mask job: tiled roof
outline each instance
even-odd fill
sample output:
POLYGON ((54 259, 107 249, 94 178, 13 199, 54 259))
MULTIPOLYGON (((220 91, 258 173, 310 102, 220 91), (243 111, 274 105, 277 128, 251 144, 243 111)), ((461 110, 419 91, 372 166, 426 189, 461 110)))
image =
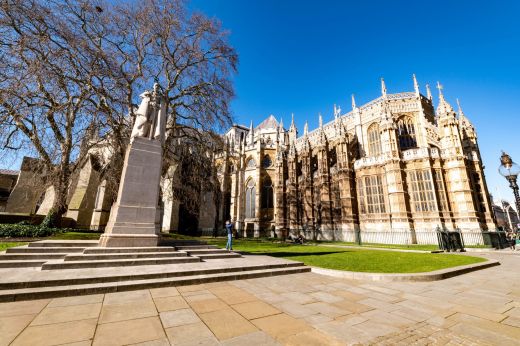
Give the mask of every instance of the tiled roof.
POLYGON ((270 116, 257 126, 256 129, 277 129, 279 125, 279 124, 276 119, 273 115, 270 115, 270 116))
POLYGON ((19 173, 19 171, 17 170, 1 169, 0 170, 0 174, 7 175, 18 175, 19 173))

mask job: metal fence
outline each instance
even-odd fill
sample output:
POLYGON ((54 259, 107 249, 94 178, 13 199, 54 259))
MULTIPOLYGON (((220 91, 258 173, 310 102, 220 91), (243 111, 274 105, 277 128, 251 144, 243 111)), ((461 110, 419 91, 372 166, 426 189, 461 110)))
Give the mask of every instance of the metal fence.
MULTIPOLYGON (((396 229, 376 231, 366 230, 365 231, 353 230, 344 231, 340 230, 328 230, 324 231, 304 229, 300 230, 292 230, 288 233, 293 235, 302 234, 306 240, 325 240, 351 242, 361 244, 365 243, 410 245, 414 244, 425 245, 437 245, 441 249, 448 251, 460 251, 468 246, 485 246, 498 249, 507 248, 509 245, 505 231, 483 231, 479 229, 461 231, 460 229, 452 230, 442 229, 439 227, 435 229, 396 229)), ((215 232, 212 228, 200 230, 202 236, 225 236, 227 233, 225 229, 220 229, 215 232)), ((266 233, 261 232, 258 234, 262 237, 273 236, 266 233)), ((247 233, 247 237, 253 237, 253 231, 247 233)), ((243 231, 239 231, 238 237, 244 236, 243 231)))

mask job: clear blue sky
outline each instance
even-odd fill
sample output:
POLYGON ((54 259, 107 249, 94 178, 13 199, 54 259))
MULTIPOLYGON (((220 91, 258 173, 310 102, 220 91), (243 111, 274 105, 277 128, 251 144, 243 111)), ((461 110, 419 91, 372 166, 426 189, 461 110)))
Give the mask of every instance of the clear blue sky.
POLYGON ((248 125, 251 119, 256 125, 270 114, 283 119, 286 126, 290 121, 290 113, 294 112, 300 134, 307 119, 311 130, 319 124, 317 114, 321 112, 326 122, 332 118, 333 103, 339 104, 345 112, 350 110, 350 94, 355 93, 358 106, 380 95, 380 77, 384 77, 389 93, 413 90, 411 75, 416 74, 424 95, 426 82, 430 84, 437 104, 437 90, 433 87, 438 79, 443 84, 446 98, 455 108, 458 97, 466 114, 476 127, 490 192, 494 194, 497 186, 503 198, 512 199, 512 194, 505 180, 497 171, 501 149, 506 151, 520 163, 520 149, 518 143, 520 127, 520 29, 519 21, 520 1, 416 1, 372 1, 192 0, 189 6, 221 20, 224 27, 231 32, 230 41, 239 53, 240 63, 235 85, 237 96, 231 107, 237 122, 248 125))

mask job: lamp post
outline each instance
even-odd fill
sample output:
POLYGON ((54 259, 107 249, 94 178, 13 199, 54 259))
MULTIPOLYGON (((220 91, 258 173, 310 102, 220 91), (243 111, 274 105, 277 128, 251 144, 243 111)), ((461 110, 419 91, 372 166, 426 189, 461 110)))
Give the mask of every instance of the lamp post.
POLYGON ((514 194, 516 207, 517 208, 517 212, 520 211, 520 201, 519 188, 517 184, 517 177, 520 173, 520 166, 514 163, 509 155, 504 152, 503 151, 500 159, 501 163, 499 169, 499 173, 507 179, 514 194))
POLYGON ((506 214, 508 221, 510 229, 512 230, 514 229, 513 226, 509 212, 509 209, 513 209, 509 203, 506 204, 504 201, 500 201, 502 202, 502 207, 506 214))

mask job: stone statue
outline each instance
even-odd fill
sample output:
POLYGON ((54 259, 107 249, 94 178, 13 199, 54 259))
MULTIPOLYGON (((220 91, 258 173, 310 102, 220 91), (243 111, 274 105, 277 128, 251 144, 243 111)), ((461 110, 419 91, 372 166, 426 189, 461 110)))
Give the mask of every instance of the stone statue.
POLYGON ((150 115, 153 111, 150 104, 151 100, 151 94, 149 91, 145 91, 139 96, 143 99, 139 107, 135 113, 136 117, 133 129, 131 135, 131 140, 135 137, 145 137, 148 135, 150 127, 150 115))
POLYGON ((158 204, 160 193, 160 185, 167 113, 168 100, 157 83, 152 91, 146 91, 140 95, 142 101, 135 113, 136 117, 126 154, 120 181, 117 199, 113 206, 105 232, 100 238, 99 246, 106 247, 140 247, 157 246, 160 236, 160 208, 158 204))
POLYGON ((138 137, 143 137, 151 139, 157 139, 163 141, 166 127, 167 107, 168 100, 159 89, 159 85, 156 83, 152 92, 148 91, 143 92, 140 96, 142 100, 140 105, 135 113, 136 117, 133 129, 132 128, 131 139, 138 137))

